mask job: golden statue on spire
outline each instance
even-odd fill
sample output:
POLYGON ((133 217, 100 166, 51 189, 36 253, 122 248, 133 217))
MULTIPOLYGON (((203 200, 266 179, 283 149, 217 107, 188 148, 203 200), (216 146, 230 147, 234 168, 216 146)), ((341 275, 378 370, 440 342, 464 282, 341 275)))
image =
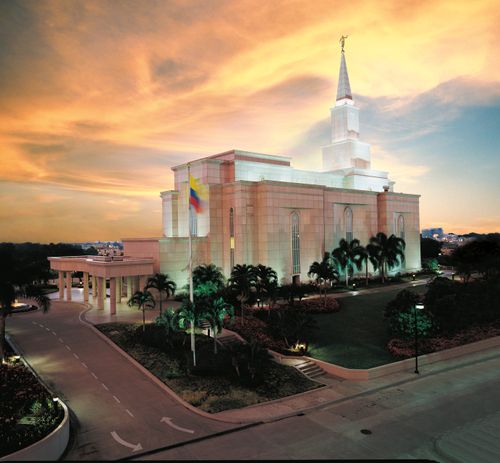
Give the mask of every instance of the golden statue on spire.
POLYGON ((348 35, 344 36, 345 35, 342 35, 339 41, 340 45, 341 45, 341 49, 342 53, 344 52, 345 40, 346 39, 348 38, 348 35))

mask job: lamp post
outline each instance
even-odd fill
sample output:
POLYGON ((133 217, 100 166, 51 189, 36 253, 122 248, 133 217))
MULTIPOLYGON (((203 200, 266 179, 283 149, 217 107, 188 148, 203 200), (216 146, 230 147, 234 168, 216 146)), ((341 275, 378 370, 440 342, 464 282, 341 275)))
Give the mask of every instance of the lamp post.
POLYGON ((415 337, 415 374, 419 374, 418 365, 418 335, 417 314, 417 310, 423 310, 424 308, 424 304, 420 302, 417 302, 414 307, 415 337))

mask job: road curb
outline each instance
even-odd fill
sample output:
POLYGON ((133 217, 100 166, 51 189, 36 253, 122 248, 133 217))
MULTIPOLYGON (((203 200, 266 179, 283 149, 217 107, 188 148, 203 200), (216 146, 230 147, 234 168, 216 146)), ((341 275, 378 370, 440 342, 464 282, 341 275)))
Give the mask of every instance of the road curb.
POLYGON ((88 307, 80 313, 79 318, 81 322, 86 324, 91 329, 104 341, 120 354, 159 387, 181 405, 193 412, 199 415, 213 420, 230 424, 237 424, 246 425, 254 423, 256 420, 247 421, 223 419, 198 409, 180 398, 177 394, 158 378, 148 370, 101 332, 89 321, 85 317, 85 313, 93 309, 93 307, 88 307))

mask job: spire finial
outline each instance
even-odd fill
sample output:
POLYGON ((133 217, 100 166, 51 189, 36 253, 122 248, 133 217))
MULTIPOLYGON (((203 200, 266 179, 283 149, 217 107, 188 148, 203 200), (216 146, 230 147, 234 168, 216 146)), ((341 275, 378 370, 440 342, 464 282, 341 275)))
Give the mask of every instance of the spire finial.
POLYGON ((349 38, 347 34, 346 36, 342 35, 339 41, 339 42, 341 46, 341 52, 344 53, 345 39, 349 38))

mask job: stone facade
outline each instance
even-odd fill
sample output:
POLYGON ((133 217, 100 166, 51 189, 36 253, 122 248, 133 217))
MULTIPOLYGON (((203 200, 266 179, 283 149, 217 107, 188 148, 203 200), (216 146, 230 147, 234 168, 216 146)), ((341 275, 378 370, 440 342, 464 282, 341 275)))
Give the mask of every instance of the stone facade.
POLYGON ((191 175, 207 186, 208 192, 203 213, 196 214, 188 209, 188 164, 174 167, 174 190, 162 192, 163 237, 148 243, 144 240, 124 240, 124 251, 126 255, 146 257, 145 248, 146 244, 157 268, 166 273, 182 287, 187 283, 188 247, 188 232, 190 222, 193 239, 193 265, 212 263, 221 268, 226 276, 230 275, 232 266, 236 264, 264 264, 276 270, 281 282, 288 282, 299 275, 301 281, 308 280, 307 273, 312 262, 320 260, 325 251, 332 251, 342 238, 360 240, 362 245, 366 245, 370 237, 382 232, 403 237, 406 242, 406 263, 395 271, 412 271, 420 269, 419 195, 394 193, 388 173, 371 169, 370 145, 359 140, 359 110, 352 99, 344 54, 342 52, 337 98, 331 113, 331 143, 323 148, 323 170, 313 171, 294 169, 290 164, 290 158, 246 151, 232 150, 188 163, 191 175))

